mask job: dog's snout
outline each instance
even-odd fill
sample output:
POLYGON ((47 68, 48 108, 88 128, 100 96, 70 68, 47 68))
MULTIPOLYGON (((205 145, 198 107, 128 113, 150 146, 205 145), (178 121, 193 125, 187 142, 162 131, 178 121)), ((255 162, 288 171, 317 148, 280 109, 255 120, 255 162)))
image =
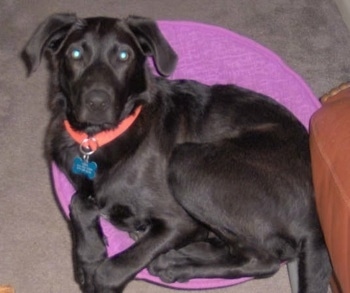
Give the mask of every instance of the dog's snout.
POLYGON ((88 109, 93 112, 98 111, 103 111, 107 110, 110 106, 111 100, 110 96, 106 91, 100 90, 93 90, 85 94, 85 103, 88 109))

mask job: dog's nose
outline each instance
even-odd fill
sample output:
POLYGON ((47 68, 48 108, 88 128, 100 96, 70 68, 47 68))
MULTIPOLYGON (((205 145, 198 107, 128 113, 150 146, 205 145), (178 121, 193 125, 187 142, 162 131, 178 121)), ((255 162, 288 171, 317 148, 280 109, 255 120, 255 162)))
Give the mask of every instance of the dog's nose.
POLYGON ((110 101, 111 101, 110 97, 108 93, 102 90, 93 90, 86 93, 85 98, 85 102, 87 106, 90 111, 105 111, 110 105, 110 101))

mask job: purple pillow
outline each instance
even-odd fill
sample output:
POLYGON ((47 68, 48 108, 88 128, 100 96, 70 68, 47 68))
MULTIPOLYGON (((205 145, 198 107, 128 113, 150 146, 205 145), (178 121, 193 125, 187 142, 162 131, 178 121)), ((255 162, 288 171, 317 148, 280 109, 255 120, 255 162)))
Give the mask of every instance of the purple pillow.
MULTIPOLYGON (((270 96, 291 110, 307 128, 311 116, 320 106, 319 101, 300 77, 282 62, 280 58, 270 51, 253 41, 228 30, 218 27, 199 23, 179 21, 158 21, 159 26, 164 35, 178 55, 179 61, 176 70, 169 78, 174 79, 184 78, 196 80, 210 85, 218 83, 222 84, 233 83, 259 92, 270 96)), ((138 274, 136 278, 150 281, 170 287, 188 289, 199 289, 224 287, 241 283, 251 278, 229 279, 193 279, 186 283, 165 284, 160 279, 150 275, 146 269, 138 274)), ((133 243, 126 233, 119 230, 101 218, 101 224, 109 244, 107 249, 110 256, 121 252, 133 243)), ((52 177, 57 197, 67 218, 68 216, 68 208, 74 189, 63 173, 59 171, 56 165, 52 163, 52 177)))

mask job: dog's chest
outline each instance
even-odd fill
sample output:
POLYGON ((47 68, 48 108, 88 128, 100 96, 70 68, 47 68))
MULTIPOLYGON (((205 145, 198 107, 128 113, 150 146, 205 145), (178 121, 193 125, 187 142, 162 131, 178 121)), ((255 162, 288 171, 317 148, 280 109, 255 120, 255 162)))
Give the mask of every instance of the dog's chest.
POLYGON ((103 207, 100 212, 110 222, 121 229, 138 236, 146 231, 152 223, 154 215, 161 213, 168 209, 169 205, 176 205, 171 195, 167 184, 166 171, 162 166, 157 165, 157 160, 153 161, 149 160, 137 163, 132 161, 123 164, 117 168, 113 168, 108 179, 102 182, 101 187, 96 193, 98 204, 103 207))
POLYGON ((97 199, 106 210, 104 212, 109 213, 113 212, 121 217, 132 214, 140 214, 151 213, 152 209, 157 209, 159 204, 160 206, 166 197, 169 201, 170 193, 167 181, 167 158, 160 152, 156 146, 150 147, 149 143, 146 146, 142 146, 128 158, 120 161, 105 173, 100 175, 96 182, 96 195, 97 199), (125 209, 120 207, 129 207, 127 213, 125 209))

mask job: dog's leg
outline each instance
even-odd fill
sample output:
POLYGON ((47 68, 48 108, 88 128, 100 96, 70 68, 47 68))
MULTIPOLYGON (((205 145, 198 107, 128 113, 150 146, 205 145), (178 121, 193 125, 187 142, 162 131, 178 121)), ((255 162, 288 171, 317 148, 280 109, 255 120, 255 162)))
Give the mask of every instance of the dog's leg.
POLYGON ((195 277, 222 277, 226 278, 243 277, 264 277, 277 271, 281 262, 299 257, 300 292, 306 293, 326 292, 328 277, 328 259, 321 239, 314 241, 308 240, 304 242, 304 249, 300 250, 302 238, 310 239, 316 235, 322 235, 315 225, 306 219, 304 223, 300 218, 310 214, 310 220, 316 216, 306 207, 302 206, 311 194, 309 184, 305 184, 309 177, 308 162, 300 159, 293 148, 287 149, 288 145, 280 146, 277 142, 273 153, 270 149, 268 138, 265 152, 251 144, 241 148, 241 140, 227 140, 209 144, 185 144, 178 147, 174 152, 169 169, 169 181, 175 198, 186 211, 226 240, 230 246, 235 248, 235 253, 230 252, 224 260, 217 256, 219 252, 208 250, 201 251, 201 255, 214 255, 209 261, 204 257, 198 260, 190 255, 187 262, 181 264, 185 257, 178 251, 163 257, 164 266, 158 261, 160 268, 156 273, 168 281, 189 279, 195 277), (295 156, 295 160, 285 160, 289 157, 295 156), (292 230, 298 226, 301 232, 292 230), (296 211, 289 209, 293 206, 297 207, 296 211), (299 212, 300 208, 305 214, 299 212), (179 261, 180 265, 175 264, 179 261))
POLYGON ((311 235, 304 241, 298 264, 298 268, 299 274, 298 273, 299 283, 299 292, 316 293, 327 293, 332 269, 331 266, 328 253, 323 241, 320 236, 316 239, 311 235))
POLYGON ((235 247, 229 246, 223 243, 219 244, 206 241, 208 242, 201 242, 193 243, 179 250, 172 250, 154 260, 149 267, 151 274, 158 276, 165 282, 171 283, 176 281, 183 282, 193 278, 229 278, 250 277, 261 278, 270 276, 277 272, 280 266, 279 260, 266 252, 252 248, 245 247, 240 244, 236 243, 235 247))
POLYGON ((105 260, 97 269, 95 274, 94 283, 97 292, 122 292, 125 286, 136 274, 147 266, 157 256, 173 248, 185 245, 194 238, 198 234, 197 225, 192 220, 184 221, 180 218, 175 217, 162 220, 158 219, 152 222, 151 226, 148 232, 142 237, 142 241, 137 242, 128 249, 117 255, 105 260))
POLYGON ((70 210, 71 224, 74 243, 74 247, 73 251, 75 259, 75 268, 77 280, 84 293, 95 293, 93 282, 93 276, 97 267, 103 262, 107 255, 102 233, 99 222, 99 212, 92 198, 91 200, 84 198, 79 194, 75 194, 72 199, 70 210))

